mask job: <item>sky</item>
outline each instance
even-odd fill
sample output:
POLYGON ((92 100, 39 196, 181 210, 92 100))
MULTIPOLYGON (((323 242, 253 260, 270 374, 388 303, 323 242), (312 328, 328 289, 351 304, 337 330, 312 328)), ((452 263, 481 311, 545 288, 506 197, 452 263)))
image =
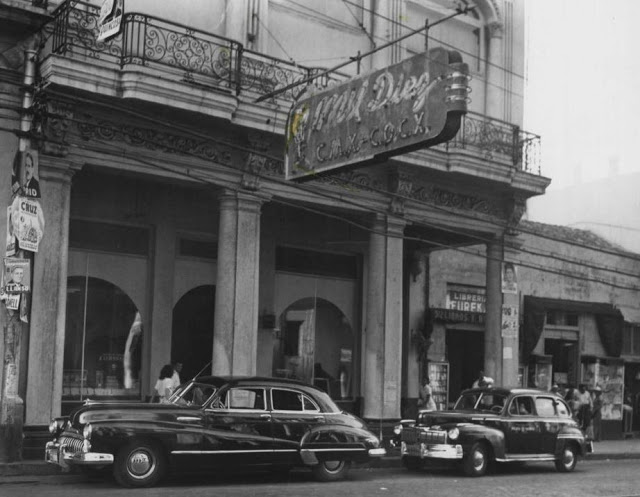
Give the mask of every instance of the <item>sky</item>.
POLYGON ((548 191, 588 182, 592 182, 609 175, 640 171, 640 161, 635 156, 640 140, 640 32, 640 0, 524 0, 527 19, 527 56, 524 129, 542 136, 542 175, 553 179, 548 191))

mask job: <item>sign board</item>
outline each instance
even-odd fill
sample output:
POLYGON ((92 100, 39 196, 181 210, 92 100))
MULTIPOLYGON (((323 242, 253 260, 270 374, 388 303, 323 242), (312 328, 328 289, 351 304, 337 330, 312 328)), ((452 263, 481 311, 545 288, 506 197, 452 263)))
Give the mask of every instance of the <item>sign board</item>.
POLYGON ((124 0, 104 0, 101 7, 98 22, 99 33, 97 37, 97 41, 104 41, 116 35, 120 32, 124 10, 124 0))
POLYGON ((486 313, 486 292, 484 288, 459 285, 451 285, 447 285, 446 303, 445 307, 448 309, 461 311, 486 313))
POLYGON ((458 53, 440 47, 412 57, 392 66, 354 78, 337 86, 302 98, 292 106, 286 128, 285 175, 288 180, 310 179, 316 175, 346 167, 358 167, 417 149, 429 147, 450 140, 458 132, 461 116, 466 113, 468 96, 468 69, 458 53))

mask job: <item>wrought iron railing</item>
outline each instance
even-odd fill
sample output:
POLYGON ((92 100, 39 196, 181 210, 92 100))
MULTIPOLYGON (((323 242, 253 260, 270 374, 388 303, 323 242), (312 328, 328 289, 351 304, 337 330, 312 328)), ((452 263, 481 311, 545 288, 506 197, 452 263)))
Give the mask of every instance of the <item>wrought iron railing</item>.
POLYGON ((465 149, 479 155, 488 160, 505 163, 527 172, 540 175, 540 149, 541 143, 540 136, 524 131, 518 126, 480 114, 469 111, 462 119, 460 129, 455 137, 444 145, 445 150, 452 152, 456 149, 465 149))
MULTIPOLYGON (((121 67, 132 64, 151 67, 160 66, 183 81, 212 88, 255 96, 264 95, 324 71, 323 69, 306 67, 246 49, 239 42, 176 23, 137 13, 124 14, 122 33, 107 41, 97 42, 99 7, 84 2, 67 0, 56 9, 51 51, 71 57, 80 56, 96 59, 121 67)), ((464 148, 487 159, 540 175, 540 137, 522 130, 517 126, 479 114, 469 113, 463 118, 460 130, 453 140, 437 148, 451 152, 464 148)), ((344 74, 332 73, 313 81, 317 87, 325 87, 332 82, 347 79, 344 74)), ((296 87, 278 95, 279 100, 293 101, 304 88, 296 87)))

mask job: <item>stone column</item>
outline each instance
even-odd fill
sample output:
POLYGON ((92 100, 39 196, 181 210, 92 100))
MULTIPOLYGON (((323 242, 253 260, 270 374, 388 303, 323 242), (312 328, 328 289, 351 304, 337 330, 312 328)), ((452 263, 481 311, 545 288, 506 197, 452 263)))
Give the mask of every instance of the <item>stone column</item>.
POLYGON ((501 241, 492 241, 486 245, 486 291, 487 295, 484 340, 484 367, 485 375, 494 379, 498 385, 502 379, 502 345, 501 328, 502 306, 501 273, 501 267, 503 256, 503 247, 501 241))
POLYGON ((220 199, 220 217, 218 239, 217 282, 216 287, 212 373, 218 375, 252 375, 256 373, 257 346, 257 333, 259 309, 259 264, 260 242, 260 211, 263 200, 253 195, 241 192, 224 191, 220 199))
POLYGON ((505 73, 503 55, 503 48, 504 44, 503 35, 504 28, 502 24, 498 22, 494 22, 488 26, 489 32, 489 39, 486 68, 486 75, 485 89, 486 95, 485 110, 485 114, 500 119, 505 119, 505 111, 504 107, 505 97, 505 73))
POLYGON ((45 229, 38 251, 34 256, 34 268, 29 343, 27 381, 25 411, 25 424, 30 425, 48 425, 52 417, 60 416, 61 404, 66 312, 71 178, 77 168, 65 160, 41 155, 39 169, 42 196, 41 203, 45 219, 45 229))
POLYGON ((377 215, 373 224, 373 231, 370 236, 369 245, 368 281, 366 321, 364 344, 363 417, 370 420, 388 420, 400 418, 403 315, 402 296, 403 264, 403 233, 405 221, 377 215))

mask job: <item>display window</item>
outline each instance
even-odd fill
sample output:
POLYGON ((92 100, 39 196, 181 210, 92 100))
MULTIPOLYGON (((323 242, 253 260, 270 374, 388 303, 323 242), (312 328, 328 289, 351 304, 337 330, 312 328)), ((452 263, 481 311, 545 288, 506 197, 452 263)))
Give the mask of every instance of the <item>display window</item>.
POLYGON ((110 282, 90 276, 72 276, 67 279, 67 302, 65 348, 63 372, 63 399, 81 401, 87 399, 116 397, 121 398, 140 398, 140 377, 144 329, 141 314, 130 297, 120 288, 110 282))

